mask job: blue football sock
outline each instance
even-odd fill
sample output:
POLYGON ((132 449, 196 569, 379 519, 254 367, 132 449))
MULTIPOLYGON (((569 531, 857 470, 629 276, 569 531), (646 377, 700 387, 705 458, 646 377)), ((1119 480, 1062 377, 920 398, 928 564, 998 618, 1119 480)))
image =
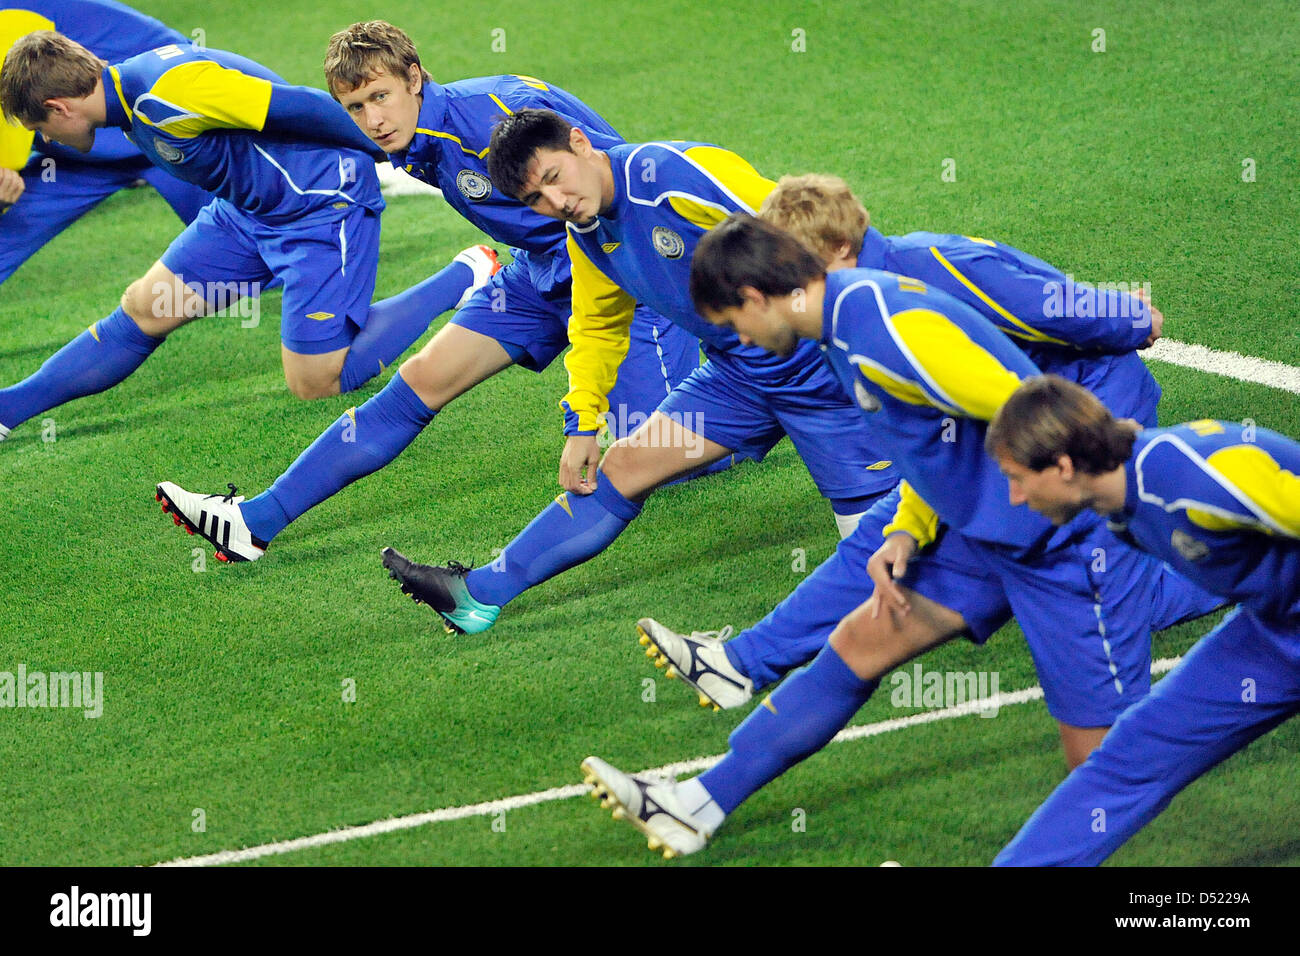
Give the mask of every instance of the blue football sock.
POLYGON ((524 591, 598 554, 608 546, 641 511, 641 504, 627 500, 617 491, 610 480, 602 475, 594 492, 586 496, 564 493, 536 517, 505 549, 498 559, 471 572, 465 580, 470 593, 479 602, 502 607, 524 591))
POLYGON ((474 279, 473 269, 465 263, 454 262, 435 275, 397 295, 370 305, 364 326, 350 344, 340 375, 340 392, 354 390, 380 373, 422 335, 437 316, 454 307, 474 279))
POLYGON ((267 542, 303 513, 355 481, 383 467, 397 457, 433 418, 436 413, 428 409, 399 373, 393 376, 387 386, 362 405, 347 412, 322 433, 274 483, 268 490, 238 506, 253 535, 267 542))
POLYGON ((163 340, 148 335, 119 307, 112 314, 96 323, 48 359, 36 373, 20 383, 0 391, 0 425, 11 428, 36 415, 74 399, 103 391, 122 381, 140 366, 163 340))
POLYGON ((730 750, 722 761, 699 777, 700 782, 725 813, 732 813, 745 799, 798 762, 820 749, 843 728, 880 683, 858 678, 829 643, 808 666, 798 671, 753 711, 729 738, 730 750))
POLYGON ((840 621, 871 596, 874 587, 866 570, 867 562, 880 543, 877 519, 839 542, 833 555, 820 565, 788 596, 761 621, 743 631, 723 646, 729 661, 742 673, 752 680, 757 690, 776 682, 791 670, 813 660, 840 621))

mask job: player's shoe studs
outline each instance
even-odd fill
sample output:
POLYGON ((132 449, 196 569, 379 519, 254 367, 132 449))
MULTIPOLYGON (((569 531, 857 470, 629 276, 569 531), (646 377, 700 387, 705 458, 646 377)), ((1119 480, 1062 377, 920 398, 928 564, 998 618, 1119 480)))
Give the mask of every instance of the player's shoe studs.
POLYGON ((711 832, 682 805, 676 793, 676 781, 626 774, 599 758, 591 755, 582 762, 585 783, 593 788, 590 795, 600 800, 602 808, 610 809, 613 819, 627 821, 646 835, 649 849, 659 852, 667 859, 696 852, 705 847, 711 832))
POLYGON ((200 495, 188 492, 171 482, 162 482, 156 486, 155 499, 161 503, 162 511, 171 514, 175 524, 184 527, 189 534, 199 533, 214 546, 217 559, 224 562, 255 561, 265 553, 268 543, 252 535, 245 523, 238 505, 245 500, 243 496, 237 496, 235 485, 228 485, 229 495, 200 495))
POLYGON ((413 562, 393 548, 383 548, 382 561, 391 578, 398 581, 402 591, 418 603, 428 605, 442 617, 448 633, 474 634, 484 632, 493 625, 500 611, 500 607, 481 603, 470 595, 464 579, 470 569, 456 562, 451 562, 445 567, 430 566, 413 562))
POLYGON ((482 244, 469 247, 456 255, 452 261, 468 265, 473 272, 473 281, 457 303, 456 308, 462 307, 469 298, 503 267, 495 250, 482 244))
POLYGON ((694 632, 689 635, 678 634, 650 618, 642 618, 637 624, 640 645, 646 648, 646 656, 671 679, 680 679, 698 693, 700 705, 718 710, 739 707, 753 698, 753 682, 737 670, 726 656, 724 645, 733 632, 730 626, 714 632, 694 632))

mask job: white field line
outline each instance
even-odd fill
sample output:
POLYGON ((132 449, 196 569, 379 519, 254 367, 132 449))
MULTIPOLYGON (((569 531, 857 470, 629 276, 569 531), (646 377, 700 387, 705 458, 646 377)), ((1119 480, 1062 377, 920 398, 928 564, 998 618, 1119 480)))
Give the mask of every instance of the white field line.
MULTIPOLYGON (((236 863, 375 836, 441 822, 495 814, 543 803, 566 799, 586 794, 590 788, 580 783, 475 804, 439 809, 247 848, 173 860, 156 864, 160 867, 198 867, 236 863)), ((976 714, 984 710, 1017 705, 1042 698, 1043 692, 1039 685, 1027 689, 968 702, 952 707, 849 728, 834 736, 833 743, 862 739, 925 724, 976 714)), ((683 774, 702 772, 720 761, 724 755, 713 755, 671 764, 640 772, 648 774, 677 777, 683 774)), ((1152 674, 1161 674, 1171 669, 1181 658, 1165 658, 1152 662, 1152 674)))
POLYGON ((1142 357, 1176 365, 1300 394, 1300 368, 1279 362, 1167 339, 1160 339, 1150 348, 1139 353, 1142 357))

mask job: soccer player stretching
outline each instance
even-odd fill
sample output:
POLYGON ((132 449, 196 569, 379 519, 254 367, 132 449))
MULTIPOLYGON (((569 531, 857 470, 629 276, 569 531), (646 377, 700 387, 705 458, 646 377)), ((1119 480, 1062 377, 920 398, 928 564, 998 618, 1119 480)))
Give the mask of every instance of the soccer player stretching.
POLYGON ((1160 578, 1160 562, 1116 540, 1096 516, 1082 516, 1059 527, 1009 504, 998 468, 983 452, 986 424, 1021 381, 1039 370, 1006 335, 974 309, 912 277, 871 269, 825 271, 821 260, 790 234, 751 217, 734 216, 701 242, 691 272, 691 292, 702 316, 779 355, 789 354, 801 340, 821 341, 833 370, 874 428, 904 477, 892 525, 877 532, 885 540, 869 565, 876 592, 838 622, 813 662, 787 679, 731 736, 728 756, 700 776, 677 784, 628 776, 595 756, 583 762, 588 778, 636 825, 670 853, 693 853, 749 795, 827 743, 870 696, 886 673, 928 649, 965 633, 981 644, 1014 614, 1024 631, 1052 715, 1059 721, 1068 759, 1078 763, 1122 711, 1145 695, 1149 686, 1149 633, 1154 612, 1149 580, 1160 578))
MULTIPOLYGON (((1076 283, 1050 264, 1002 243, 983 238, 922 232, 887 237, 869 225, 870 215, 843 180, 822 173, 783 177, 759 210, 759 218, 790 232, 825 262, 828 273, 855 267, 896 272, 954 296, 996 325, 1043 371, 1056 372, 1093 390, 1117 415, 1155 426, 1160 388, 1136 351, 1159 338, 1164 316, 1145 301, 1118 290, 1102 290, 1076 283), (1053 298, 1077 289, 1080 308, 1053 308, 1053 298)), ((882 529, 892 521, 898 498, 878 502, 830 557, 766 618, 726 642, 701 633, 678 634, 648 616, 637 623, 642 643, 656 660, 698 693, 701 704, 719 709, 741 707, 757 692, 814 658, 837 623, 872 594, 869 560, 882 544, 882 529)), ((1221 601, 1164 569, 1155 577, 1142 573, 1131 585, 1145 593, 1153 608, 1152 627, 1157 630, 1213 609, 1221 601)), ((1062 730, 1070 763, 1080 762, 1100 736, 1062 730)))
POLYGON ((995 861, 995 865, 1098 865, 1158 814, 1194 779, 1300 711, 1300 444, 1264 428, 1210 420, 1140 431, 1133 422, 1117 421, 1091 394, 1062 379, 1047 376, 1025 382, 1007 401, 987 431, 987 447, 1008 479, 1011 499, 1062 525, 1084 510, 1107 516, 1123 538, 1169 562, 1186 576, 1239 605, 1191 650, 1145 699, 1123 714, 1098 749, 1052 793, 995 861))
POLYGON ((0 391, 0 438, 23 421, 72 399, 102 391, 127 378, 177 327, 261 290, 274 279, 284 281, 280 353, 287 385, 298 398, 317 398, 357 388, 394 360, 475 281, 485 281, 495 262, 482 251, 473 252, 401 295, 371 306, 378 255, 380 196, 373 154, 381 154, 324 92, 289 85, 252 61, 221 51, 170 44, 112 65, 60 34, 39 30, 17 41, 0 69, 0 100, 6 117, 84 153, 92 148, 98 128, 124 129, 154 166, 216 195, 151 268, 123 294, 121 306, 64 347, 23 383, 0 391))
POLYGON ((644 499, 656 488, 686 471, 733 454, 760 459, 787 433, 837 517, 842 533, 848 533, 867 506, 897 482, 887 457, 876 450, 874 433, 809 341, 779 357, 699 318, 687 292, 691 256, 700 238, 734 210, 753 211, 774 186, 737 155, 713 145, 690 142, 654 142, 599 149, 583 132, 552 112, 533 110, 509 116, 494 132, 488 160, 495 184, 539 212, 567 223, 574 278, 566 426, 568 438, 560 466, 560 481, 566 491, 509 543, 497 562, 471 571, 415 565, 391 550, 385 560, 406 591, 434 608, 453 627, 471 633, 488 629, 504 605, 527 589, 603 551, 640 514, 644 499), (710 361, 681 382, 640 430, 611 446, 602 461, 594 434, 627 342, 634 301, 643 302, 700 338, 710 361))
MULTIPOLYGON (((326 84, 364 135, 413 177, 439 187, 454 209, 493 238, 514 247, 514 261, 494 276, 372 399, 340 416, 263 494, 242 502, 188 492, 171 482, 162 482, 156 491, 188 528, 199 531, 233 559, 252 560, 262 557, 270 541, 299 516, 353 482, 390 463, 454 398, 514 364, 540 373, 567 347, 572 281, 563 225, 533 212, 490 180, 486 158, 493 122, 515 111, 540 106, 559 110, 596 140, 611 145, 622 141, 602 117, 567 92, 531 77, 493 76, 439 85, 423 68, 414 43, 401 29, 380 20, 353 25, 331 37, 324 65, 326 84)), ((647 309, 638 309, 632 328, 632 347, 615 365, 617 377, 611 431, 621 436, 620 425, 650 413, 677 382, 699 365, 699 341, 647 309)))

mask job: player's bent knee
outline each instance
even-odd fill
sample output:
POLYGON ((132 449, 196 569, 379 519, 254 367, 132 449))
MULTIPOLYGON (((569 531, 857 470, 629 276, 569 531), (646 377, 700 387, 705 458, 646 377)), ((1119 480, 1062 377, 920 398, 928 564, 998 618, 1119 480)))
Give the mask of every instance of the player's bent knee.
POLYGON ((1110 727, 1079 727, 1059 722, 1061 740, 1068 769, 1071 771, 1083 763, 1100 744, 1110 727))
POLYGON ((148 294, 146 279, 141 278, 129 285, 122 295, 120 301, 121 309, 139 325, 141 325, 156 317, 154 313, 154 297, 148 294))
POLYGON ((612 483, 619 493, 630 499, 642 497, 652 491, 671 477, 670 470, 664 460, 666 449, 632 445, 625 438, 614 444, 607 450, 601 461, 599 468, 601 475, 612 483))
POLYGON ((298 399, 310 401, 334 396, 340 394, 340 388, 338 378, 334 379, 332 383, 315 381, 303 378, 294 377, 286 373, 286 384, 291 394, 298 399))

